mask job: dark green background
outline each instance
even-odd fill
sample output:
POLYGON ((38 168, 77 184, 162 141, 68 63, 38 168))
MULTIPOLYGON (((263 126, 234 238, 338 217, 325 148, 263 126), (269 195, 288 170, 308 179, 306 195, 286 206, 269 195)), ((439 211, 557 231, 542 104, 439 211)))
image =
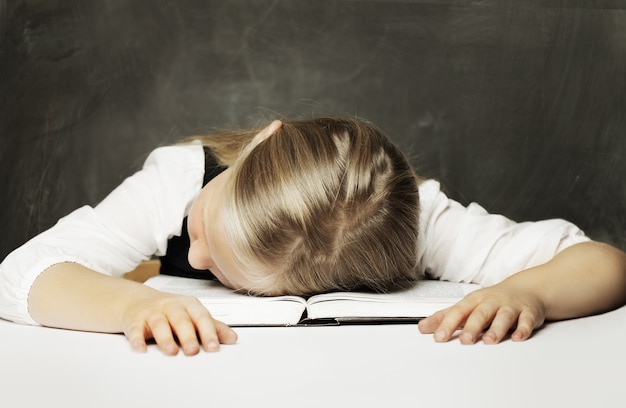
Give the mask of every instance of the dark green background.
POLYGON ((560 217, 576 222, 592 237, 626 249, 626 1, 310 1, 136 0, 130 1, 14 0, 0 2, 0 225, 2 229, 0 257, 78 206, 96 203, 128 175, 137 170, 150 150, 194 133, 256 124, 260 120, 332 114, 359 116, 378 124, 407 152, 422 175, 441 179, 449 195, 465 204, 475 200, 492 212, 502 213, 518 221, 560 217))

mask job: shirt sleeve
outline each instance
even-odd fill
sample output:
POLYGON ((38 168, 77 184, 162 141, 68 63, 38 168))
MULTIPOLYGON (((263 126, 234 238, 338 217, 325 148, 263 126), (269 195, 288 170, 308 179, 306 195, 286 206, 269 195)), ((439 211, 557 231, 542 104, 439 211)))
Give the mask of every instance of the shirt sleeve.
POLYGON ((441 192, 439 183, 434 180, 426 180, 420 187, 420 196, 421 210, 420 214, 419 263, 421 271, 431 278, 460 282, 474 282, 484 287, 498 283, 516 272, 545 263, 554 257, 557 253, 574 244, 590 240, 576 225, 561 219, 554 219, 532 222, 517 223, 501 215, 490 214, 475 202, 466 207, 447 197, 441 192))
POLYGON ((56 225, 33 238, 7 256, 0 265, 0 317, 20 323, 37 324, 28 313, 28 294, 33 283, 42 271, 55 264, 63 262, 74 262, 101 273, 113 276, 120 276, 133 269, 142 261, 165 253, 168 238, 181 233, 182 221, 195 197, 201 188, 204 172, 204 153, 200 143, 157 148, 149 155, 142 169, 127 179, 94 208, 87 206, 81 207, 58 221, 56 225))

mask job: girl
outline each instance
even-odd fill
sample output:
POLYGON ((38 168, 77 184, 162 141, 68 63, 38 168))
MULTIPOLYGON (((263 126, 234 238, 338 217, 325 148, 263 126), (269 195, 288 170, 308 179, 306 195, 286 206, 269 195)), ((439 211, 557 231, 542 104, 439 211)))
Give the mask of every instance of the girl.
POLYGON ((180 347, 187 356, 237 341, 235 332, 217 320, 195 299, 160 292, 121 277, 152 256, 161 256, 161 272, 218 279, 227 287, 260 295, 303 294, 362 288, 384 291, 405 285, 422 277, 475 282, 485 286, 453 306, 419 322, 420 332, 433 334, 436 341, 448 341, 460 326, 460 342, 472 344, 481 336, 485 343, 499 343, 508 333, 514 341, 526 340, 544 321, 570 318, 608 311, 626 303, 626 255, 614 247, 590 241, 577 227, 560 219, 517 224, 501 216, 488 214, 475 203, 465 208, 444 196, 435 180, 420 180, 392 142, 370 123, 351 119, 323 118, 290 123, 275 121, 263 129, 201 137, 182 144, 156 149, 148 158, 142 170, 127 179, 95 208, 81 207, 9 255, 0 266, 0 316, 16 322, 99 332, 124 332, 134 350, 145 351, 147 339, 153 339, 165 354, 176 354, 180 347))

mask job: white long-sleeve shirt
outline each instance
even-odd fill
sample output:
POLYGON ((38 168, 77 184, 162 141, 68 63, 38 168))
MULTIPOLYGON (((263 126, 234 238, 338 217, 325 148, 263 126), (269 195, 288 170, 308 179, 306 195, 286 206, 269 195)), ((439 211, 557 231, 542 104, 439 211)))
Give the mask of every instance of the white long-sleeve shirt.
MULTIPOLYGON (((158 148, 150 154, 142 169, 127 179, 94 208, 87 206, 81 207, 62 219, 50 229, 38 235, 8 255, 0 265, 0 317, 20 323, 37 324, 29 314, 27 301, 31 286, 40 273, 52 265, 63 262, 75 262, 98 272, 118 277, 133 269, 142 261, 165 254, 168 239, 181 233, 182 221, 202 186, 205 169, 205 155, 200 143, 158 148)), ((535 222, 516 223, 503 216, 489 214, 481 207, 474 203, 466 207, 446 197, 436 180, 422 182, 419 189, 421 206, 419 240, 419 266, 429 277, 444 280, 474 282, 484 286, 492 285, 521 270, 547 262, 558 252, 571 245, 589 239, 574 224, 558 219, 535 222)))

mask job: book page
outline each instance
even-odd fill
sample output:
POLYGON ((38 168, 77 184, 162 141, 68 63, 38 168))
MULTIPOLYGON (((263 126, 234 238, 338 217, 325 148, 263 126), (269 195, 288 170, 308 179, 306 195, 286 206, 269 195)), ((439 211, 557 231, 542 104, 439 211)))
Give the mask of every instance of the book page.
POLYGON ((383 294, 363 292, 336 292, 313 296, 308 301, 307 312, 309 319, 321 319, 334 318, 338 320, 354 318, 421 318, 429 316, 437 311, 452 305, 472 291, 480 288, 480 286, 473 284, 431 280, 423 280, 416 282, 415 286, 408 289, 383 294))
POLYGON ((219 281, 186 278, 166 275, 157 275, 147 280, 145 284, 155 289, 166 292, 195 297, 206 307, 214 318, 232 326, 284 326, 297 324, 301 318, 305 309, 305 299, 295 296, 260 297, 237 293, 230 289, 225 287, 219 281))

